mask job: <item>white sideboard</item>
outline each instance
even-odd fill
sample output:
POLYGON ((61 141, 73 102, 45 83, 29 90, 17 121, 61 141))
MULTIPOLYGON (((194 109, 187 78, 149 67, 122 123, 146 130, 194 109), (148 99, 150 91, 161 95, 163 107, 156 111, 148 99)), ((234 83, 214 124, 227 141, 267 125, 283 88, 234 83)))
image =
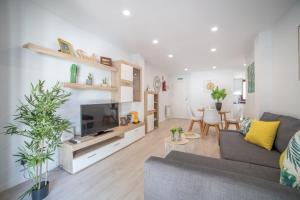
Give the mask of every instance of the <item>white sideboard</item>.
POLYGON ((81 142, 77 144, 73 144, 69 142, 64 142, 60 153, 60 164, 63 168, 63 169, 72 174, 82 170, 87 167, 99 161, 121 149, 144 137, 145 135, 145 127, 143 123, 135 125, 136 124, 130 124, 126 126, 121 126, 116 128, 113 132, 104 134, 99 136, 89 136, 81 138, 81 142))

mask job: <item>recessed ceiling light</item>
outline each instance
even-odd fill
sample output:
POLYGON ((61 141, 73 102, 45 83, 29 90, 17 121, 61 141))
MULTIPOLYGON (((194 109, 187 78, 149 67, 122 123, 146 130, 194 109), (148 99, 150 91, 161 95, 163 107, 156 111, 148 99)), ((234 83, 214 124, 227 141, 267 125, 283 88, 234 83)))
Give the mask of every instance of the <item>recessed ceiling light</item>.
POLYGON ((173 55, 171 54, 168 55, 169 58, 173 58, 173 55))
POLYGON ((216 48, 212 48, 211 51, 212 52, 216 52, 216 48))
POLYGON ((217 32, 218 30, 218 26, 215 26, 211 28, 212 33, 213 32, 217 32))
POLYGON ((158 44, 160 42, 156 39, 155 39, 151 42, 154 44, 158 44))
POLYGON ((131 14, 132 13, 128 10, 123 10, 122 13, 124 16, 130 16, 131 14))
POLYGON ((215 66, 211 67, 215 70, 217 67, 215 66))
POLYGON ((188 68, 185 68, 184 71, 188 71, 188 68))

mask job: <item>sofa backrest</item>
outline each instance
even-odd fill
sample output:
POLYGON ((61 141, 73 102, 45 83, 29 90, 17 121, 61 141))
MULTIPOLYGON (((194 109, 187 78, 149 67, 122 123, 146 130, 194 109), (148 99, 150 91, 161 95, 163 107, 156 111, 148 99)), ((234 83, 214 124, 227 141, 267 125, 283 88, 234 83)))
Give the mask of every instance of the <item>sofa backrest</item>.
POLYGON ((300 130, 300 120, 293 117, 281 115, 265 112, 262 116, 260 120, 265 121, 280 121, 280 124, 278 128, 276 138, 274 144, 274 148, 280 152, 280 153, 284 151, 293 135, 298 131, 300 130))

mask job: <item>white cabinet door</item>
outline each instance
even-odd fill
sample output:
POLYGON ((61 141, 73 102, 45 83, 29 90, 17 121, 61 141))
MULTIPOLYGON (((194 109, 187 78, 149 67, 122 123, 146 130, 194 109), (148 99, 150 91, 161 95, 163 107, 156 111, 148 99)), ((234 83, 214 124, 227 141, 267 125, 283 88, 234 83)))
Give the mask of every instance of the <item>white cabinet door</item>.
POLYGON ((148 115, 147 118, 147 132, 149 132, 153 130, 154 130, 154 114, 150 115, 148 115))
POLYGON ((133 81, 133 67, 125 64, 121 64, 121 80, 133 81))
POLYGON ((145 135, 145 127, 143 126, 140 127, 135 129, 127 132, 125 132, 124 137, 124 138, 126 145, 128 145, 144 137, 145 135))
POLYGON ((154 109, 154 95, 152 94, 148 94, 147 101, 147 110, 149 111, 153 111, 154 109))
POLYGON ((121 95, 120 102, 132 102, 133 100, 133 87, 123 86, 121 86, 120 91, 121 95))
POLYGON ((100 160, 101 160, 117 151, 125 147, 126 144, 124 139, 120 139, 120 140, 114 142, 108 145, 104 146, 100 148, 90 152, 80 157, 74 159, 73 162, 73 169, 72 173, 75 173, 83 169, 100 160))

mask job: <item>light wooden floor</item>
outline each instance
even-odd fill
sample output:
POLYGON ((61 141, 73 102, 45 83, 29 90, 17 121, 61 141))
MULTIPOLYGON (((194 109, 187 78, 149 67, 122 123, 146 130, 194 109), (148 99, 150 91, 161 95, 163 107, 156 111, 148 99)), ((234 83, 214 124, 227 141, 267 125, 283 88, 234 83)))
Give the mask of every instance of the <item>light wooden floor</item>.
MULTIPOLYGON (((125 148, 84 170, 72 176, 59 168, 51 171, 50 180, 50 193, 46 200, 102 200, 139 200, 143 199, 143 173, 144 161, 151 156, 165 156, 164 138, 169 135, 170 128, 175 127, 180 127, 187 128, 188 124, 188 120, 176 119, 169 119, 160 124, 160 128, 146 135, 146 137, 125 148)), ((217 143, 217 138, 213 129, 207 137, 194 140, 190 143, 192 151, 196 154, 219 158, 219 147, 217 143)), ((0 200, 15 200, 28 187, 28 183, 23 183, 0 194, 0 200)), ((195 126, 193 132, 199 132, 199 128, 195 126)))

